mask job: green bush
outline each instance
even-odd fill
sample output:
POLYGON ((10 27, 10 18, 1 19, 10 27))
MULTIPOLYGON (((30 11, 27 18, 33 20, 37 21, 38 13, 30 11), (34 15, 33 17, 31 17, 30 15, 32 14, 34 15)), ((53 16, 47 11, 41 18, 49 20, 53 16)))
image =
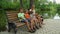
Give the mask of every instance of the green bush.
POLYGON ((6 28, 6 20, 5 11, 1 11, 0 9, 0 31, 4 31, 6 28))
POLYGON ((3 0, 0 2, 1 4, 0 5, 2 9, 19 9, 20 7, 20 3, 18 2, 11 2, 4 0, 3 0))

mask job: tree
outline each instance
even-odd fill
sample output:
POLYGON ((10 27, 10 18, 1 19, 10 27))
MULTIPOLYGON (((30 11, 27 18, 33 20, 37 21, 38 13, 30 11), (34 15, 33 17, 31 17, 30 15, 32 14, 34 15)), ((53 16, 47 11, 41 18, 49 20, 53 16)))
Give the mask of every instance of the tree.
POLYGON ((22 0, 20 0, 20 8, 23 8, 23 4, 22 0))
POLYGON ((34 0, 30 0, 30 8, 31 8, 33 4, 34 6, 34 0))

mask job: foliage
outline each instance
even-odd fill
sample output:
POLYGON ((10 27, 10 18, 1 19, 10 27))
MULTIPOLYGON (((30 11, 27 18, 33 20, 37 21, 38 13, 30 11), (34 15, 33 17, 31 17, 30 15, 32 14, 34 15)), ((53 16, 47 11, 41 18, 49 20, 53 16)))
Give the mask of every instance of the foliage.
POLYGON ((5 24, 6 26, 6 20, 5 11, 0 10, 0 31, 2 31, 6 29, 5 24))
MULTIPOLYGON (((45 12, 46 14, 47 12, 49 17, 54 17, 57 11, 57 13, 60 13, 60 12, 58 12, 57 9, 60 10, 56 7, 58 7, 58 4, 50 2, 45 1, 47 0, 42 0, 38 1, 36 0, 35 3, 36 8, 36 12, 44 16, 45 12)), ((60 6, 59 5, 59 7, 60 7, 60 6)))
POLYGON ((60 4, 58 4, 56 8, 57 10, 57 12, 60 16, 60 4))
POLYGON ((0 0, 1 5, 0 3, 1 9, 17 9, 21 6, 19 4, 21 3, 17 2, 13 2, 13 3, 6 0, 0 0))
POLYGON ((30 2, 29 1, 31 0, 23 0, 23 8, 25 9, 29 9, 29 6, 30 2))

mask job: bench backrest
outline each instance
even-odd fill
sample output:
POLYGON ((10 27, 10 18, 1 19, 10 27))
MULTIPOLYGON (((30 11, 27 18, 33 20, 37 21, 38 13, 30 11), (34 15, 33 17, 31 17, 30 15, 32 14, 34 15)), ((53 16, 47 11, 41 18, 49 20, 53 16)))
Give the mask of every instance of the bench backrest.
POLYGON ((7 19, 9 21, 17 21, 19 19, 17 17, 18 11, 6 11, 7 19))

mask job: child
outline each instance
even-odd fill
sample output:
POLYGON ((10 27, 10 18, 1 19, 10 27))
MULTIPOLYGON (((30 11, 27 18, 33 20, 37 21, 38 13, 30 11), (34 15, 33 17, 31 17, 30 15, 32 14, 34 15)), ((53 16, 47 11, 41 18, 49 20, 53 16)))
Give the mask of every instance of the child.
POLYGON ((40 15, 41 20, 41 24, 44 25, 43 21, 43 17, 41 16, 40 15))
POLYGON ((35 15, 38 21, 39 26, 42 27, 41 20, 41 18, 38 14, 37 12, 35 15))
POLYGON ((31 26, 31 30, 36 31, 33 29, 33 25, 34 21, 30 18, 29 12, 28 14, 28 10, 26 10, 25 14, 25 18, 29 21, 31 26))
POLYGON ((28 10, 26 10, 25 13, 25 18, 30 22, 31 19, 29 13, 28 15, 28 10))
POLYGON ((31 18, 34 22, 34 28, 40 29, 39 28, 37 25, 38 20, 36 19, 35 12, 35 8, 34 10, 35 6, 33 4, 32 7, 29 12, 30 12, 30 16, 31 18))

